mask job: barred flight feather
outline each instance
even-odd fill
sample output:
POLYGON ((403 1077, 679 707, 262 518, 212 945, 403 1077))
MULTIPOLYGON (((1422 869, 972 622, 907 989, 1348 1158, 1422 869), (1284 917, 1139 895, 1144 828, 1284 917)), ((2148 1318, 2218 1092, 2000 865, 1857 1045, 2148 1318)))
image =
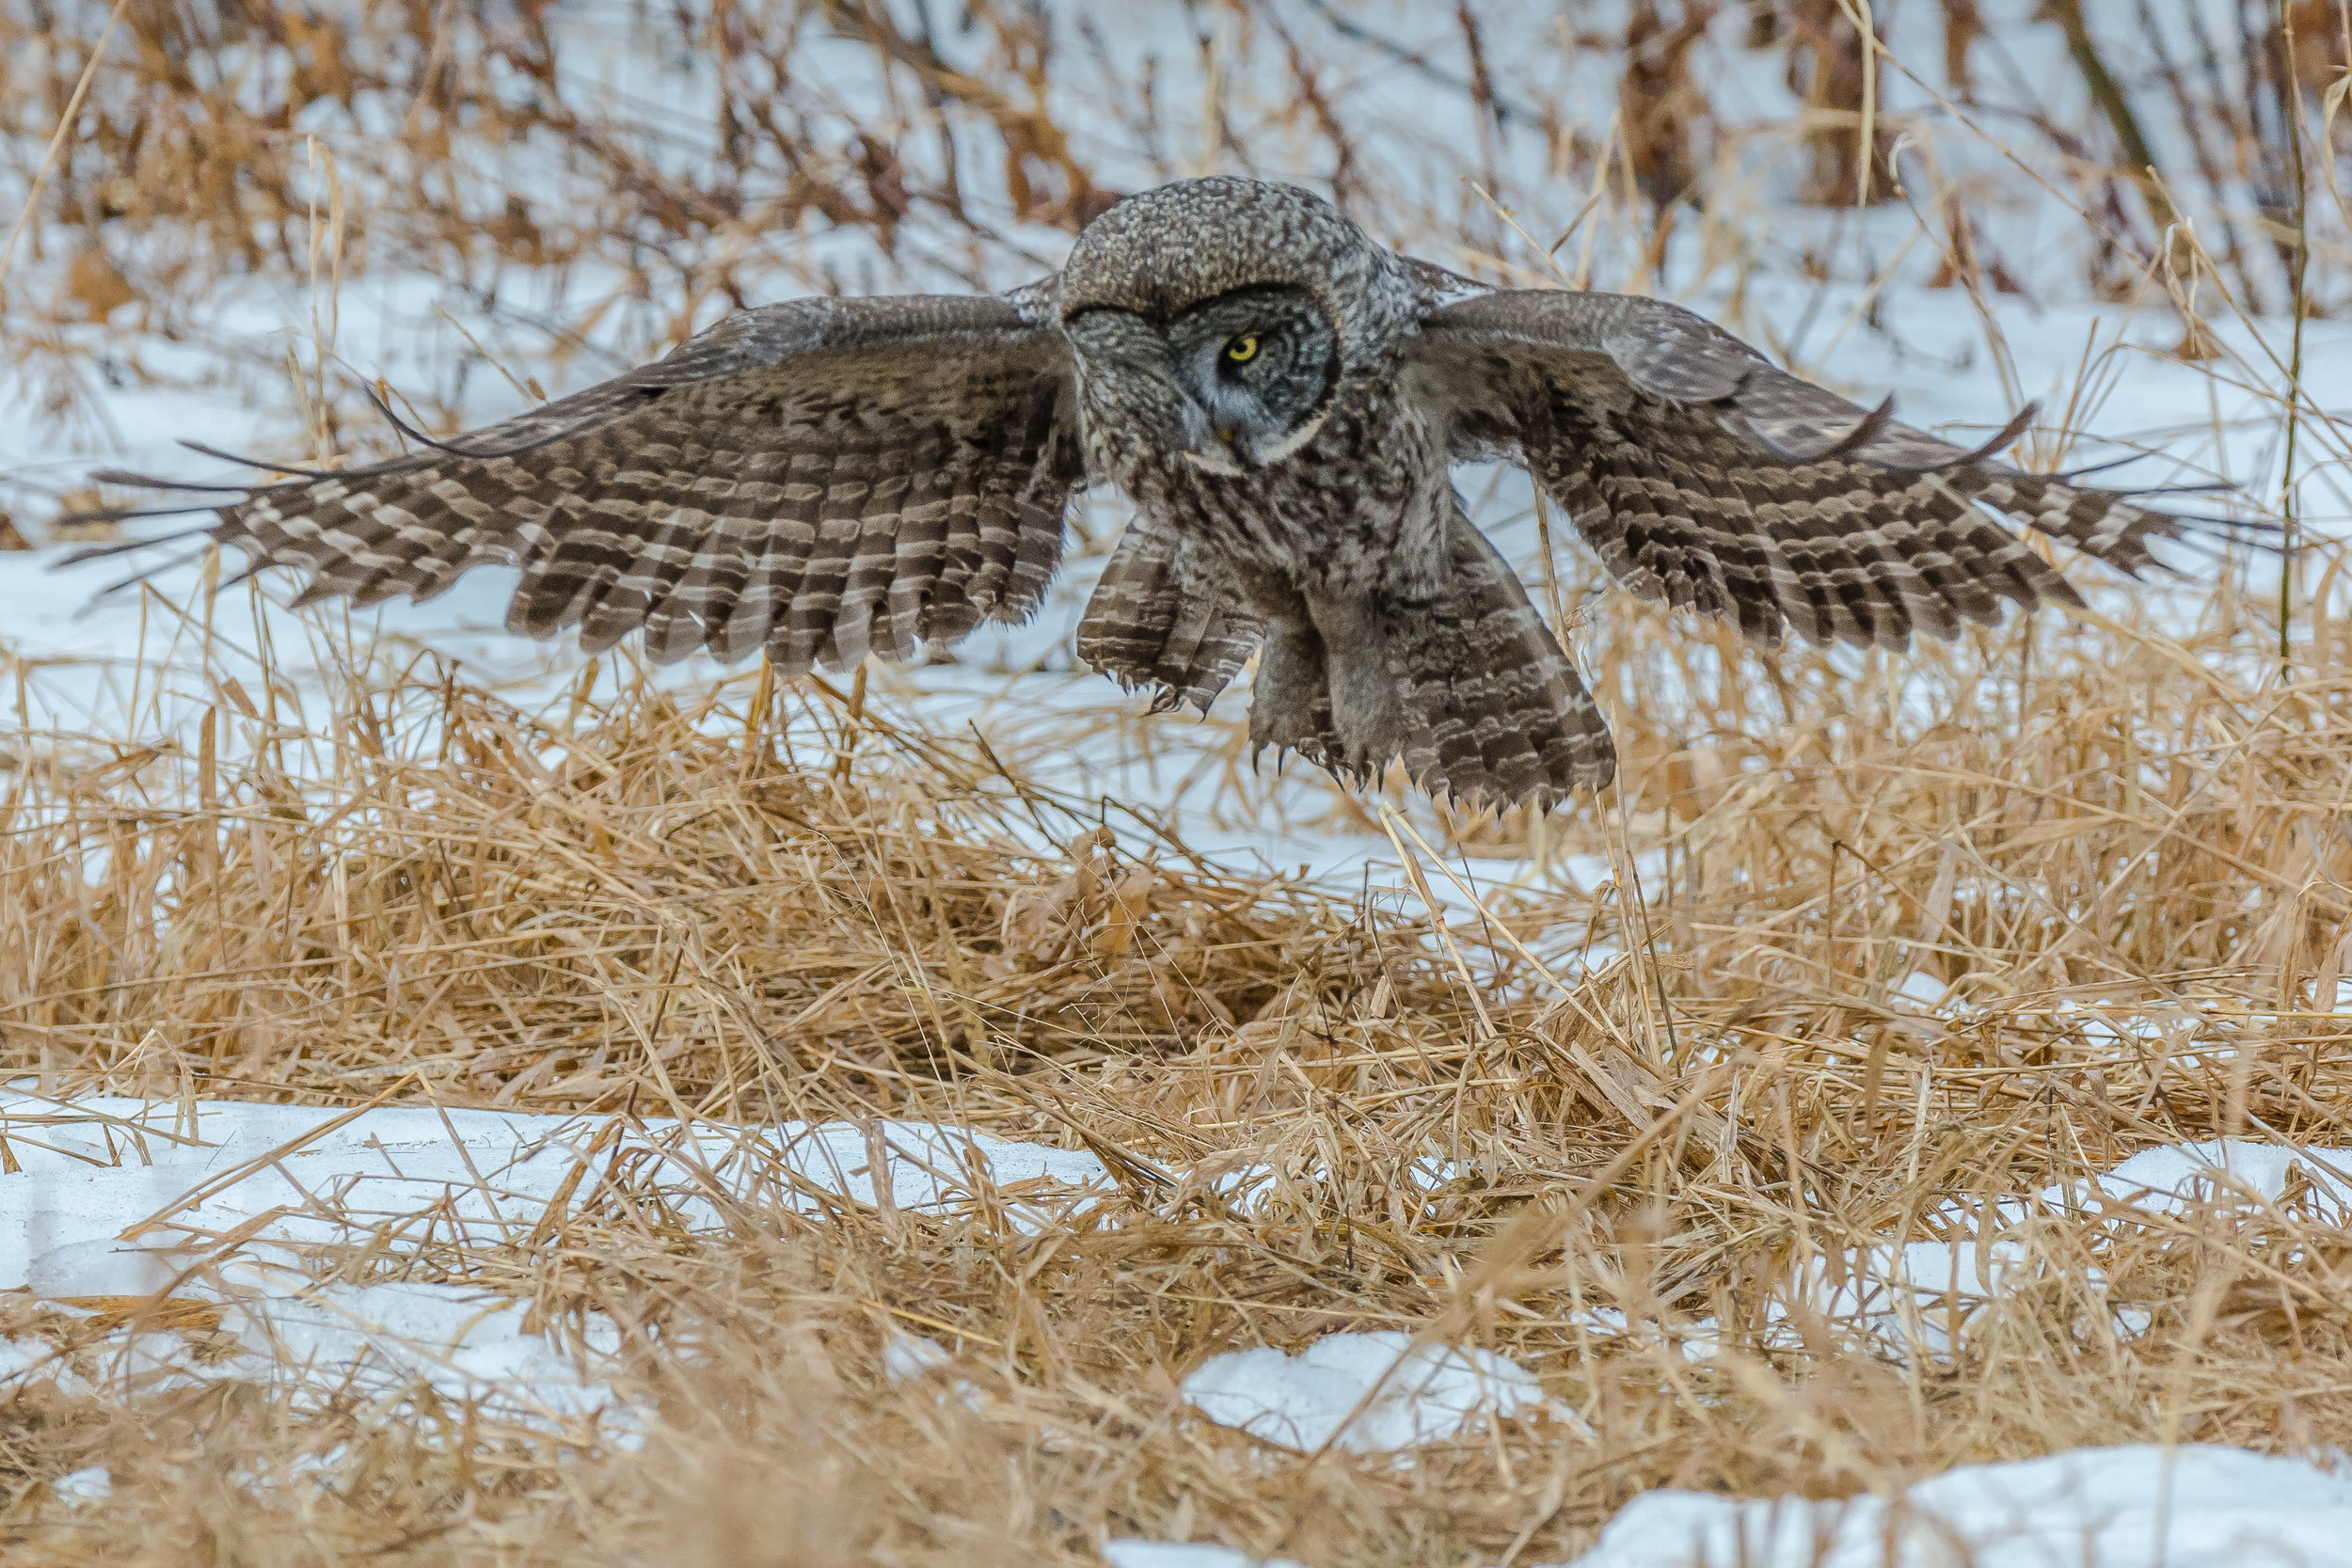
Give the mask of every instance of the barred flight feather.
POLYGON ((1688 311, 1653 300, 1548 291, 1499 291, 1432 310, 1408 352, 1408 379, 1448 417, 1456 456, 1509 455, 1525 464, 1622 583, 1651 599, 1735 619, 1749 638, 1771 646, 1790 627, 1811 639, 1902 647, 1917 632, 1950 638, 1963 623, 1994 621, 2005 604, 2080 603, 2076 591, 2000 519, 2060 539, 2135 577, 2155 563, 2152 541, 2186 538, 2197 523, 2141 506, 2129 497, 2026 473, 1894 422, 1777 370, 1739 341, 1688 311))
POLYGON ((1518 577, 1482 534, 1456 511, 1448 528, 1450 584, 1423 615, 1397 618, 1390 655, 1405 692, 1408 726, 1403 759, 1408 774, 1433 793, 1471 806, 1525 803, 1542 811, 1581 786, 1597 790, 1613 779, 1617 758, 1606 721, 1557 641, 1530 602, 1518 577))
POLYGON ((1098 582, 1078 630, 1076 652, 1081 660, 1115 678, 1123 688, 1156 687, 1155 706, 1165 708, 1187 702, 1203 714, 1260 644, 1263 623, 1207 555, 1171 526, 1145 515, 1129 524, 1098 582))
POLYGON ((576 626, 592 653, 643 626, 650 657, 667 662, 702 649, 730 660, 761 649, 787 674, 853 664, 869 651, 900 660, 966 634, 985 619, 1021 621, 1034 611, 1058 562, 1067 497, 1083 480, 1067 345, 1033 298, 807 300, 740 312, 657 363, 445 445, 381 464, 261 486, 220 511, 213 538, 306 575, 298 601, 433 596, 477 564, 519 566, 508 627, 539 638, 576 626))

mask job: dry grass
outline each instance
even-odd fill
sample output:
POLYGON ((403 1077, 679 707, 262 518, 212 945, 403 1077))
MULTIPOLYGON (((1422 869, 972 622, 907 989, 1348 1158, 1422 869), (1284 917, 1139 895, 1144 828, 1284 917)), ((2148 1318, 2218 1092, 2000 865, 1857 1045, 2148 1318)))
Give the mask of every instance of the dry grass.
POLYGON ((1676 742, 1629 710, 1627 800, 1554 821, 1552 853, 1667 851, 1646 907, 1527 885, 1454 920, 1220 873, 1132 819, 1114 836, 962 742, 902 731, 823 688, 763 693, 748 676, 692 702, 640 683, 534 714, 455 681, 356 680, 306 716, 290 686, 210 688, 195 737, 45 747, 14 781, 1 843, 1 1067, 77 1089, 357 1102, 405 1074, 433 1102, 745 1118, 936 1117, 1179 1173, 1272 1164, 1277 1194, 1254 1214, 1141 1177, 1117 1222, 1025 1238, 989 1203, 958 1220, 848 1211, 822 1224, 765 1212, 702 1243, 582 1204, 552 1243, 436 1261, 564 1313, 596 1309, 659 1333, 641 1368, 669 1423, 643 1456, 464 1443, 229 1393, 132 1402, 22 1397, 8 1415, 7 1464, 27 1481, 103 1460, 119 1490, 99 1516, 22 1492, 7 1528, 64 1561, 287 1560, 391 1548, 457 1562, 660 1558, 683 1528, 713 1562, 821 1561, 829 1530, 875 1561, 1077 1560, 1103 1533, 1196 1534, 1327 1562, 1484 1561, 1564 1556, 1632 1491, 1660 1483, 1842 1493, 1966 1459, 2172 1434, 2300 1452, 2352 1440, 2342 1231, 2289 1206, 2249 1227, 2191 1219, 2107 1243, 2092 1221, 2026 1226, 2037 1282, 1985 1310, 1955 1356, 1893 1361, 1817 1321, 1773 1335, 1766 1303, 1806 1259, 1931 1230, 1943 1201, 2019 1195, 2164 1141, 2251 1133, 2345 1142, 2347 1029, 2331 1006, 2347 937, 2344 681, 2334 674, 2257 691, 2145 633, 2040 624, 1851 677, 1789 659, 1788 719, 1748 705, 1772 684, 1674 670, 1703 639, 1632 613, 1613 619, 1604 665, 1690 685, 1691 729, 1676 742), (1597 1442, 1537 1427, 1439 1450, 1408 1471, 1333 1454, 1302 1465, 1182 1417, 1172 1381, 1209 1353, 1354 1326, 1430 1329, 1509 1352, 1593 1422, 1597 1442), (879 1344, 893 1325, 960 1344, 976 1407, 878 1378, 879 1344), (1580 1303, 1672 1323, 1714 1315, 1739 1352, 1708 1365, 1581 1328, 1580 1303), (325 1497, 252 1479, 339 1443, 368 1455, 360 1477, 325 1497), (1889 987, 1916 969, 1950 981, 1969 1010, 1943 1021, 1889 1006, 1889 987), (1406 1168, 1430 1154, 1460 1162, 1457 1178, 1423 1195, 1406 1168), (2153 1315, 2137 1340, 2105 1326, 2118 1301, 2153 1315), (821 1478, 776 1501, 778 1469, 821 1478))
MULTIPOLYGON (((2123 1230, 2050 1216, 2020 1227, 2031 1283, 1983 1307, 1950 1355, 1896 1357, 1805 1310, 1776 1329, 1767 1308, 1814 1259, 1935 1232, 1946 1202, 2014 1196, 2175 1140, 2251 1134, 2352 1145, 2352 1034, 2334 1004, 2352 965, 2352 641, 2328 556, 2310 564, 2281 680, 2266 610, 2223 582, 2185 641, 2137 616, 2034 619, 1904 657, 1757 654, 1613 596, 1582 634, 1628 759, 1621 791, 1541 827, 1333 802, 1334 817, 1394 832, 1421 887, 1475 886, 1480 904, 1319 888, 1223 869, 1140 803, 1070 798, 999 751, 821 683, 660 688, 618 657, 565 699, 528 705, 436 668, 353 656, 325 682, 184 662, 182 706, 94 734, 0 736, 0 1075, 37 1074, 45 1088, 356 1104, 370 1099, 721 1119, 933 1117, 1102 1154, 1129 1187, 1097 1220, 1025 1236, 992 1198, 947 1219, 838 1203, 821 1218, 758 1211, 698 1240, 598 1189, 532 1243, 437 1256, 436 1268, 530 1299, 548 1323, 593 1310, 631 1327, 635 1376, 664 1419, 643 1451, 578 1451, 468 1421, 384 1422, 354 1400, 299 1408, 248 1387, 117 1400, 26 1389, 0 1410, 0 1546, 26 1563, 1081 1563, 1106 1534, 1212 1539, 1327 1565, 1556 1561, 1646 1486, 1849 1494, 1970 1460, 2146 1438, 2213 1439, 2296 1453, 2352 1444, 2352 1237, 2297 1203, 2123 1230), (1354 1327, 1403 1327, 1506 1351, 1591 1424, 1500 1430, 1394 1465, 1334 1452, 1301 1461, 1184 1416, 1174 1384, 1207 1354, 1354 1327), (950 1343, 972 1399, 881 1377, 880 1347, 899 1327, 950 1343), (1593 1306, 1669 1325, 1717 1318, 1727 1350, 1711 1362, 1590 1331, 1593 1306), (1205 1180, 1245 1163, 1275 1168, 1269 1201, 1236 1212, 1205 1180), (74 1509, 44 1482, 95 1462, 114 1472, 112 1503, 74 1509), (1578 893, 1557 871, 1601 855, 1643 895, 1578 893), (1929 1016, 1894 996, 1918 972, 1965 1005, 1929 1016), (333 1453, 332 1486, 289 1483, 299 1458, 333 1453), (2118 1338, 2114 1304, 2145 1309, 2148 1333, 2118 1338), (1434 1192, 1410 1174, 1430 1156, 1457 1164, 1434 1192)), ((800 155, 795 199, 893 252, 916 212, 972 221, 959 265, 992 280, 1013 250, 971 188, 927 185, 880 142, 853 157, 788 114, 743 131, 737 182, 683 190, 554 71, 519 125, 484 110, 499 49, 521 71, 539 33, 484 40, 468 7, 376 8, 368 26, 278 41, 308 65, 223 97, 176 8, 131 6, 136 47, 99 73, 109 130, 72 147, 49 254, 116 204, 119 249, 184 235, 180 273, 124 273, 155 309, 231 264, 312 275, 300 231, 274 264, 252 235, 310 218, 289 142, 199 134, 202 115, 243 125, 258 91, 413 103, 368 182, 372 265, 563 266, 620 232, 740 261, 803 210, 745 193, 800 155), (485 215, 435 194, 488 142, 557 135, 612 206, 560 234, 527 206, 485 215)), ((1038 228, 1077 221, 1099 186, 1043 108, 1052 65, 1000 8, 975 8, 996 40, 988 81, 947 72, 867 8, 866 45, 904 59, 942 120, 978 116, 1006 148, 1004 208, 1038 228)), ((1256 7, 1220 46, 1279 67, 1301 136, 1337 153, 1342 194, 1372 181, 1297 8, 1256 7)), ((751 98, 804 28, 848 31, 849 7, 758 12, 728 58, 751 98)), ((1629 270, 1657 264, 1676 193, 1622 191, 1596 210, 1629 270)), ((705 267, 684 287, 648 263, 623 285, 674 325, 765 274, 705 267)), ((1673 94, 1661 136, 1705 126, 1679 56, 1626 74, 1628 108, 1673 94)), ((16 310, 32 373, 86 374, 89 343, 16 310)), ((1566 212, 1607 185, 1610 150, 1557 127, 1566 212)), ((1415 210, 1471 261, 1508 246, 1489 209, 1415 210)), ((1993 287, 1956 203, 1922 216, 1961 285, 1993 287)), ((1788 156, 1848 181, 1817 119, 1788 128, 1788 156)), ((1643 150, 1652 183, 1707 165, 1698 144, 1643 150)), ((2235 263, 2192 252, 2169 276, 2226 291, 2235 263)), ((1120 111, 1156 147, 1167 96, 1136 91, 1120 111)), ((2306 409, 2308 449, 2338 461, 2345 433, 2306 409)), ((47 99, 61 108, 82 56, 60 49, 47 99)), ((2147 244, 2135 277, 2160 306, 2168 278, 2147 244)), ((1804 41, 1836 7, 1785 8, 1804 41)), ((1565 600, 1597 591, 1562 554, 1565 600)), ((1482 73, 1461 89, 1512 114, 1482 73)))

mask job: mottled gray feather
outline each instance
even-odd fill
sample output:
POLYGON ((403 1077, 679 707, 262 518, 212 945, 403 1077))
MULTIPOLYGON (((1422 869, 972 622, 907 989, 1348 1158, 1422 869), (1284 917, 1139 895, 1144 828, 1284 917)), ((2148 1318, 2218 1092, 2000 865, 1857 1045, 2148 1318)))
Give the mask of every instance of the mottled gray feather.
POLYGON ((702 648, 728 659, 763 648, 784 673, 852 665, 869 651, 898 659, 967 633, 984 618, 1020 621, 1034 610, 1057 562, 1066 499, 1082 478, 1067 346, 1032 293, 1002 298, 815 299, 760 308, 729 318, 656 363, 431 451, 320 479, 268 485, 223 512, 215 537, 308 575, 300 599, 430 597, 474 565, 495 562, 522 568, 507 620, 512 630, 541 637, 577 625, 584 647, 598 652, 642 626, 650 656, 667 661, 702 648))
POLYGON ((1775 644, 1788 626, 1813 639, 1902 646, 1915 630, 1948 638, 1963 621, 1990 622, 2008 603, 2080 602, 2064 578, 1994 516, 2007 515, 2135 574, 2153 563, 2149 541, 2184 535, 2181 522, 2119 496, 2022 472, 1866 411, 1772 366, 1746 345, 1685 309, 1656 300, 1549 291, 1502 291, 1432 309, 1406 357, 1406 391, 1443 415, 1456 457, 1507 456, 1525 463, 1623 583, 1647 597, 1736 618, 1750 638, 1775 644))

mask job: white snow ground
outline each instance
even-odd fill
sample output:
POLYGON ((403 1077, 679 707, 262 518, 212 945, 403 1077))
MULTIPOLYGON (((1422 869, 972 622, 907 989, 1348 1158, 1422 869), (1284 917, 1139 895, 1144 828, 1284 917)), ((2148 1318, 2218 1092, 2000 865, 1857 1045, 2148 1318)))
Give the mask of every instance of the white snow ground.
POLYGON ((1479 1348, 1414 1343, 1402 1330, 1327 1334, 1295 1355, 1265 1347, 1215 1355, 1187 1376, 1181 1386, 1184 1399, 1209 1418, 1296 1451, 1314 1452, 1328 1445, 1356 1453, 1394 1452, 1452 1438, 1489 1418, 1547 1418, 1576 1423, 1572 1412, 1546 1396, 1534 1376, 1502 1356, 1479 1348))
MULTIPOLYGON (((360 1387, 384 1418, 415 1418, 421 1389, 487 1423, 585 1445, 642 1442, 651 1413, 629 1394, 614 1325, 536 1330, 518 1303, 476 1285, 388 1278, 366 1284, 313 1277, 304 1249, 375 1236, 386 1268, 532 1234, 560 1192, 575 1209, 609 1200, 596 1176, 637 1160, 636 1202, 655 1194, 690 1230, 724 1227, 723 1201, 809 1213, 829 1198, 873 1205, 878 1160, 896 1206, 950 1215, 993 1200, 1025 1230, 1057 1222, 1115 1190, 1096 1157, 929 1123, 786 1124, 760 1128, 389 1106, 355 1113, 208 1101, 50 1100, 19 1089, 0 1095, 0 1136, 17 1168, 0 1175, 0 1291, 21 1288, 66 1311, 119 1310, 125 1296, 211 1303, 236 1346, 199 1357, 178 1333, 124 1331, 67 1360, 37 1341, 0 1338, 0 1392, 45 1378, 66 1390, 125 1396, 199 1382, 246 1379, 305 1397, 360 1387)), ((1898 1504, 1871 1497, 1838 1504, 1654 1492, 1627 1506, 1576 1568, 1922 1568, 1963 1561, 2010 1568, 2352 1563, 2352 1482, 2301 1462, 2194 1445, 2080 1450, 2041 1460, 1959 1468, 1914 1486, 1898 1504)), ((1488 1420, 1557 1422, 1571 1441, 1582 1423, 1525 1369, 1479 1346, 1420 1345, 1393 1331, 1329 1334, 1294 1354, 1263 1347, 1212 1356, 1183 1380, 1182 1395, 1200 1416, 1293 1452, 1333 1448, 1409 1463, 1412 1449, 1473 1434, 1488 1420)), ((2339 1202, 2352 1195, 2352 1149, 2290 1149, 2241 1140, 2145 1150, 2093 1182, 2040 1194, 2038 1205, 2077 1204, 2094 1187, 2117 1224, 2201 1203, 2339 1202)), ((2010 1271, 1973 1272, 1970 1243, 1892 1244, 1850 1255, 1842 1285, 1800 1271, 1791 1287, 1818 1311, 1903 1354, 1943 1354, 1955 1328, 1934 1313, 1994 1301, 2010 1271), (1908 1306, 1883 1298, 1898 1284, 1920 1292, 1908 1306)), ((1115 1568, 1214 1568, 1248 1560, 1206 1544, 1115 1541, 1105 1551, 1115 1568)), ((908 1381, 952 1365, 946 1346, 904 1336, 884 1355, 885 1375, 908 1381)), ((1683 1354, 1713 1354, 1713 1323, 1677 1328, 1683 1354)), ((109 1481, 101 1471, 64 1478, 75 1497, 102 1499, 109 1481)), ((1596 1334, 1644 1332, 1609 1308, 1591 1310, 1596 1334)), ((1994 1259, 2021 1259, 2014 1243, 1995 1238, 1994 1259)))
MULTIPOLYGON (((2297 1462, 2222 1447, 2140 1445, 2076 1450, 2035 1460, 1959 1466, 1889 1499, 1871 1496, 1824 1502, 1800 1498, 1747 1499, 1673 1490, 1646 1493, 1621 1509, 1595 1545, 1565 1568, 2332 1568, 2352 1561, 2352 1481, 2297 1462)), ((1290 1558, 1258 1559, 1221 1545, 1120 1540, 1106 1544, 1103 1556, 1113 1568, 1300 1568, 1290 1558)))
POLYGON ((1897 1500, 1866 1496, 1833 1503, 1792 1498, 1743 1499, 1664 1489, 1627 1504, 1571 1568, 2328 1568, 2352 1562, 2352 1481, 2302 1463, 2224 1447, 2137 1445, 2076 1450, 2034 1460, 1962 1466, 1914 1485, 1897 1500))
POLYGON ((705 1232, 726 1224, 713 1192, 762 1211, 814 1212, 833 1194, 858 1205, 876 1203, 878 1163, 898 1209, 944 1213, 978 1200, 983 1180, 1015 1227, 1033 1230, 1113 1190, 1096 1157, 920 1123, 785 1124, 738 1132, 649 1118, 633 1128, 580 1117, 386 1106, 357 1114, 239 1102, 88 1099, 70 1103, 0 1092, 0 1137, 18 1168, 0 1177, 0 1287, 90 1310, 151 1293, 217 1304, 241 1353, 201 1358, 175 1333, 117 1334, 99 1354, 61 1363, 36 1344, 0 1339, 0 1386, 48 1377, 69 1391, 142 1391, 231 1377, 321 1392, 356 1385, 392 1401, 418 1384, 498 1418, 577 1435, 583 1423, 627 1440, 637 1419, 610 1386, 620 1335, 600 1319, 564 1344, 526 1329, 523 1307, 463 1282, 319 1280, 302 1264, 305 1247, 383 1239, 387 1260, 412 1261, 529 1237, 560 1194, 575 1209, 600 1202, 598 1175, 628 1169, 632 1204, 659 1198, 671 1221, 705 1232))
MULTIPOLYGON (((1674 1490, 1651 1491, 1623 1507, 1594 1546, 1564 1568, 2337 1568, 2352 1561, 2352 1481, 2306 1464, 2223 1447, 2138 1445, 2077 1450, 2032 1460, 1960 1466, 1913 1486, 1894 1500, 1867 1495, 1844 1500, 1744 1499, 1674 1490)), ((1112 1568, 1304 1568, 1290 1558, 1257 1559, 1228 1546, 1125 1539, 1106 1543, 1103 1555, 1112 1568)))

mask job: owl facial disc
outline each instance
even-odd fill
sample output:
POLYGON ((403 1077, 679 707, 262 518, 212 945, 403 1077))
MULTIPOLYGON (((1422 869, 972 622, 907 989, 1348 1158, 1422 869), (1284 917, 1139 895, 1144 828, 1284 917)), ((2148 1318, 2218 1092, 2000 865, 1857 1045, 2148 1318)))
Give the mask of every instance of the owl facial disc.
POLYGON ((1079 311, 1064 325, 1087 370, 1115 382, 1124 420, 1210 472, 1237 473, 1281 460, 1304 447, 1323 422, 1342 373, 1338 334, 1317 301, 1303 291, 1279 285, 1240 289, 1180 310, 1165 323, 1111 306, 1079 311))
POLYGON ((1314 439, 1343 382, 1391 373, 1397 346, 1411 329, 1412 291, 1398 261, 1325 200, 1295 186, 1220 177, 1175 182, 1122 200, 1084 230, 1058 281, 1062 325, 1079 358, 1080 374, 1098 385, 1097 409, 1148 446, 1216 473, 1237 474, 1291 458, 1314 439))
POLYGON ((1193 308, 1168 325, 1172 366, 1179 389, 1204 413, 1207 439, 1191 450, 1203 466, 1248 468, 1278 461, 1303 447, 1321 424, 1339 375, 1336 335, 1316 302, 1301 292, 1283 287, 1242 290, 1193 308))

